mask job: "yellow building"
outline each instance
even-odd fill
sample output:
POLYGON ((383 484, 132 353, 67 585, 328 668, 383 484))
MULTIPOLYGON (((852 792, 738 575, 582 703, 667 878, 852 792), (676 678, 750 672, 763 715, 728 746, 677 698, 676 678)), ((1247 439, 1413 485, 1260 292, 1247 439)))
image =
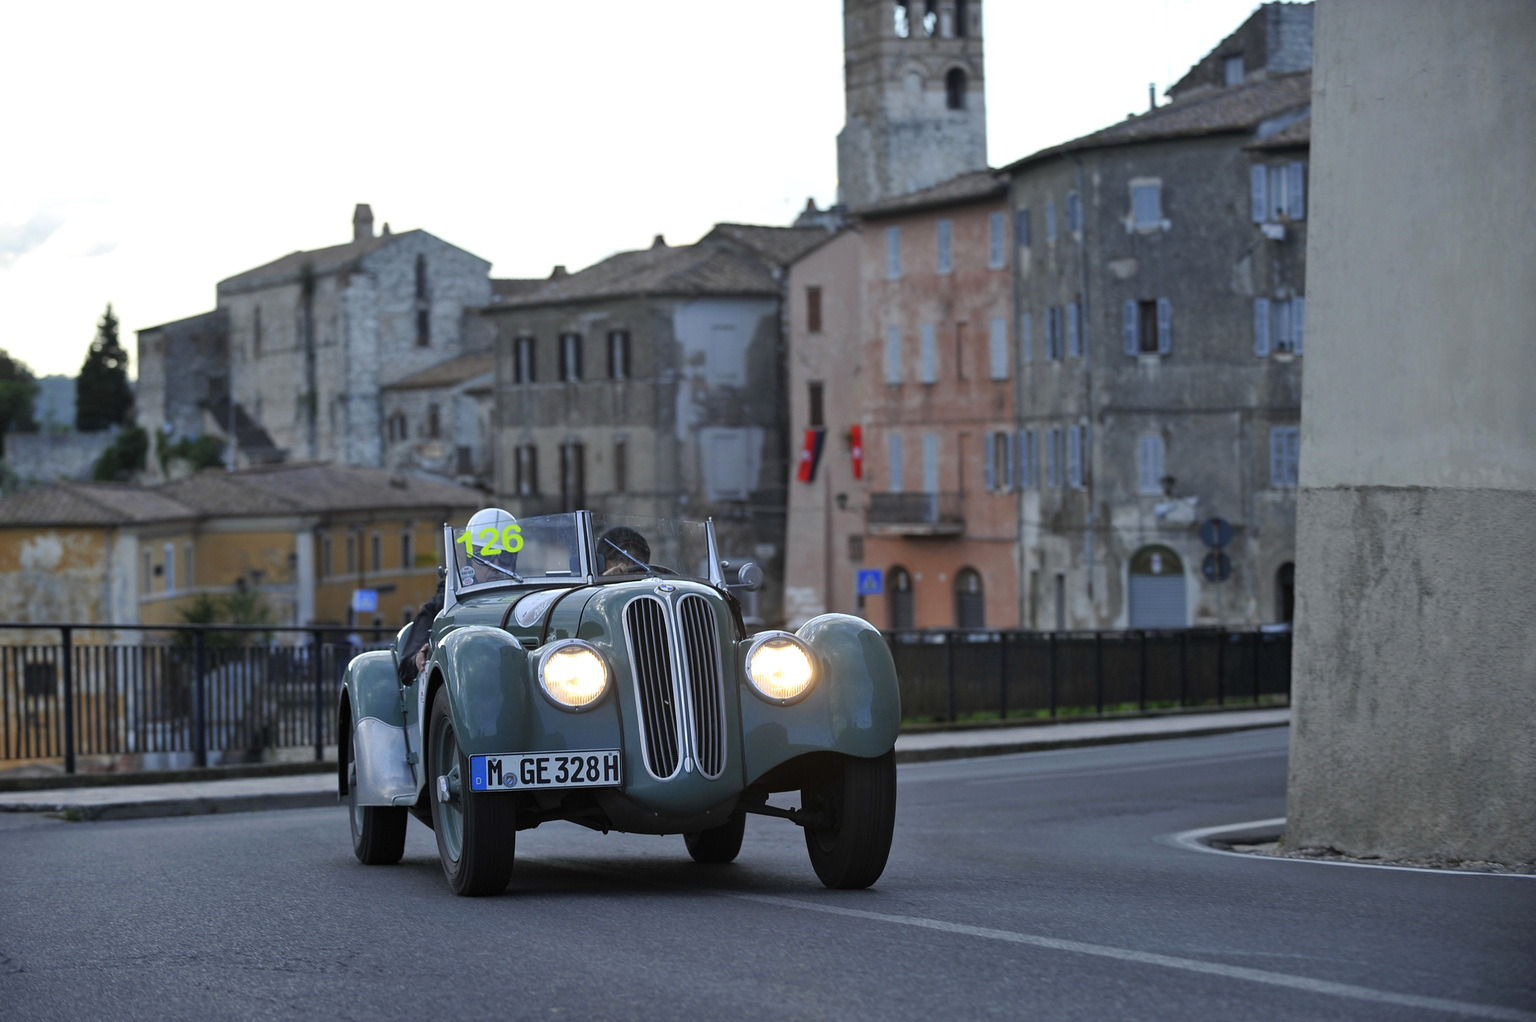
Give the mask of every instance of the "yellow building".
MULTIPOLYGON (((474 490, 438 481, 365 468, 301 463, 252 468, 232 473, 212 469, 159 487, 64 482, 0 499, 0 622, 178 624, 199 596, 224 596, 241 591, 256 594, 271 624, 397 630, 436 589, 443 521, 461 524, 488 499, 474 490)), ((0 636, 19 641, 38 640, 32 632, 0 636)), ((111 641, 135 642, 134 633, 122 633, 111 641)))

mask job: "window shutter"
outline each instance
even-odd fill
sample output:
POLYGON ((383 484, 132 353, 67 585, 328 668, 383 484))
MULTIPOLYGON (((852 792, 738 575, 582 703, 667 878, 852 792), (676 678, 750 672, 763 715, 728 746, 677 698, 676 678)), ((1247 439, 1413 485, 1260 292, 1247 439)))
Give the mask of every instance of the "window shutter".
POLYGON ((1271 344, 1270 339, 1270 300, 1263 298, 1254 299, 1253 308, 1254 342, 1254 354, 1259 357, 1267 357, 1270 353, 1271 344))
POLYGON ((1126 355, 1135 356, 1138 352, 1137 323, 1137 303, 1133 300, 1125 300, 1122 307, 1122 327, 1124 351, 1126 355))
POLYGON ((1003 213, 994 213, 989 216, 989 267, 995 269, 1002 268, 1006 263, 1006 240, 1005 235, 1006 219, 1003 213))
POLYGON ((1005 444, 1006 468, 1007 477, 1004 483, 1004 488, 1011 490, 1019 485, 1019 477, 1016 462, 1016 438, 1014 433, 997 434, 1003 438, 1005 444))
POLYGON ((887 278, 891 280, 899 279, 901 275, 900 232, 899 227, 889 227, 886 232, 887 250, 887 278))
POLYGON ((1304 297, 1297 297, 1291 300, 1291 325, 1293 340, 1293 351, 1299 355, 1303 353, 1305 302, 1304 297))
POLYGON ((991 321, 990 346, 991 378, 995 380, 1001 380, 1008 378, 1007 340, 1006 319, 994 317, 991 321))
POLYGON ((1030 221, 1029 210, 1027 208, 1018 210, 1016 218, 1016 238, 1018 246, 1026 248, 1030 246, 1030 221))
POLYGON ((985 437, 985 464, 984 469, 986 490, 990 492, 994 491, 998 488, 995 471, 996 441, 995 434, 988 432, 985 437))
POLYGON ((1067 319, 1067 339, 1068 353, 1071 357, 1082 358, 1079 325, 1079 305, 1074 302, 1067 305, 1066 309, 1067 319))
POLYGON ((937 378, 935 328, 933 324, 924 324, 921 329, 921 349, 920 353, 921 365, 921 382, 927 384, 935 383, 937 378))
POLYGON ((1027 363, 1032 361, 1032 314, 1027 310, 1021 313, 1022 361, 1027 363))
POLYGON ((1288 198, 1289 216, 1294 220, 1305 220, 1305 186, 1304 182, 1305 172, 1305 164, 1301 162, 1292 162, 1288 168, 1288 198))
POLYGON ((902 378, 901 369, 901 344, 900 331, 898 327, 892 326, 887 328, 885 358, 886 377, 888 384, 899 384, 902 378))
POLYGON ((1290 315, 1291 309, 1288 301, 1277 301, 1271 304, 1274 317, 1274 333, 1273 338, 1275 351, 1288 352, 1292 350, 1291 345, 1292 336, 1290 315))
POLYGON ((1019 440, 1017 451, 1018 458, 1017 473, 1018 486, 1022 489, 1033 486, 1034 466, 1034 436, 1033 431, 1025 430, 1018 434, 1019 440))
POLYGON ((1159 354, 1166 355, 1171 352, 1171 301, 1166 298, 1158 298, 1157 303, 1157 327, 1158 349, 1159 354))
POLYGON ((1068 453, 1068 477, 1069 485, 1074 488, 1081 488, 1083 483, 1082 462, 1082 432, 1080 426, 1070 426, 1067 433, 1068 453))
POLYGON ((1254 223, 1265 223, 1268 219, 1267 168, 1262 165, 1254 165, 1250 169, 1251 209, 1251 217, 1254 223))
POLYGON ((937 493, 939 489, 939 436, 934 433, 928 433, 923 435, 923 486, 926 493, 937 493))
POLYGON ((1271 486, 1276 488, 1285 486, 1285 463, 1286 441, 1284 428, 1276 427, 1270 430, 1271 486))
POLYGON ((1288 469, 1288 481, 1290 486, 1299 486, 1299 454, 1300 432, 1299 427, 1288 427, 1286 435, 1286 450, 1288 469))
POLYGON ((891 434, 889 438, 889 488, 891 492, 900 493, 904 490, 903 469, 903 441, 900 434, 891 434))
POLYGON ((936 226, 937 251, 936 271, 941 274, 948 274, 952 267, 952 223, 948 220, 939 220, 936 226))

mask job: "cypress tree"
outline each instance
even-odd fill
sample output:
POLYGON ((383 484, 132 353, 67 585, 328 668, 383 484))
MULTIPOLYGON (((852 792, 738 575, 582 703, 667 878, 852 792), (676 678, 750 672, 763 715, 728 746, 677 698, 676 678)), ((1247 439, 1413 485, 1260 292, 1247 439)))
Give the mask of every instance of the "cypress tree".
POLYGON ((82 432, 103 430, 130 422, 133 399, 127 376, 127 354, 119 342, 118 331, 119 322, 109 303, 88 351, 76 384, 77 393, 76 428, 82 432))
POLYGON ((4 349, 0 349, 0 437, 12 429, 21 432, 35 430, 35 399, 38 389, 31 371, 23 362, 10 356, 4 349))

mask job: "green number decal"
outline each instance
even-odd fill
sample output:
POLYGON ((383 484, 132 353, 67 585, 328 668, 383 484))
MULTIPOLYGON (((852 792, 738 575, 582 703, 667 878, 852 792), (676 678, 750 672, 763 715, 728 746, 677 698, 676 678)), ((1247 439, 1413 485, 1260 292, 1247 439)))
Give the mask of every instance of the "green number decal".
POLYGON ((502 548, 499 542, 499 535, 495 527, 486 527, 481 529, 478 538, 481 545, 480 554, 486 556, 503 552, 502 548))
POLYGON ((506 552, 511 553, 518 553, 523 548, 523 540, 519 524, 510 524, 502 530, 501 542, 506 552))
POLYGON ((472 538, 470 530, 466 529, 457 542, 461 542, 466 548, 466 558, 473 555, 474 551, 472 538))

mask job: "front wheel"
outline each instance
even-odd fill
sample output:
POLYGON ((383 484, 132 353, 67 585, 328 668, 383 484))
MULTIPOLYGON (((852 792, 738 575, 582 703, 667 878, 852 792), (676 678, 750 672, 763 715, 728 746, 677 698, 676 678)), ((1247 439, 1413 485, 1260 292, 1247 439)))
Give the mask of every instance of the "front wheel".
POLYGON ((695 862, 707 864, 722 864, 732 862, 739 854, 744 839, 745 813, 736 812, 725 824, 698 832, 684 835, 686 848, 695 862))
POLYGON ((870 886, 881 876, 889 856, 894 826, 896 795, 896 770, 893 750, 874 760, 840 756, 838 766, 817 784, 802 789, 803 806, 807 811, 830 814, 833 823, 825 828, 805 828, 805 838, 812 867, 825 886, 836 889, 858 889, 870 886))
POLYGON ((389 865, 398 863, 403 855, 407 826, 407 809, 388 806, 366 806, 358 804, 357 775, 355 734, 347 742, 348 756, 348 796, 350 825, 354 854, 361 863, 371 865, 389 865))
POLYGON ((513 868, 516 835, 515 810, 511 795, 498 793, 476 793, 469 788, 469 765, 458 744, 446 688, 440 688, 434 699, 430 716, 428 755, 429 769, 426 796, 431 799, 432 818, 441 862, 450 887, 458 895, 477 896, 502 893, 509 884, 513 868))

